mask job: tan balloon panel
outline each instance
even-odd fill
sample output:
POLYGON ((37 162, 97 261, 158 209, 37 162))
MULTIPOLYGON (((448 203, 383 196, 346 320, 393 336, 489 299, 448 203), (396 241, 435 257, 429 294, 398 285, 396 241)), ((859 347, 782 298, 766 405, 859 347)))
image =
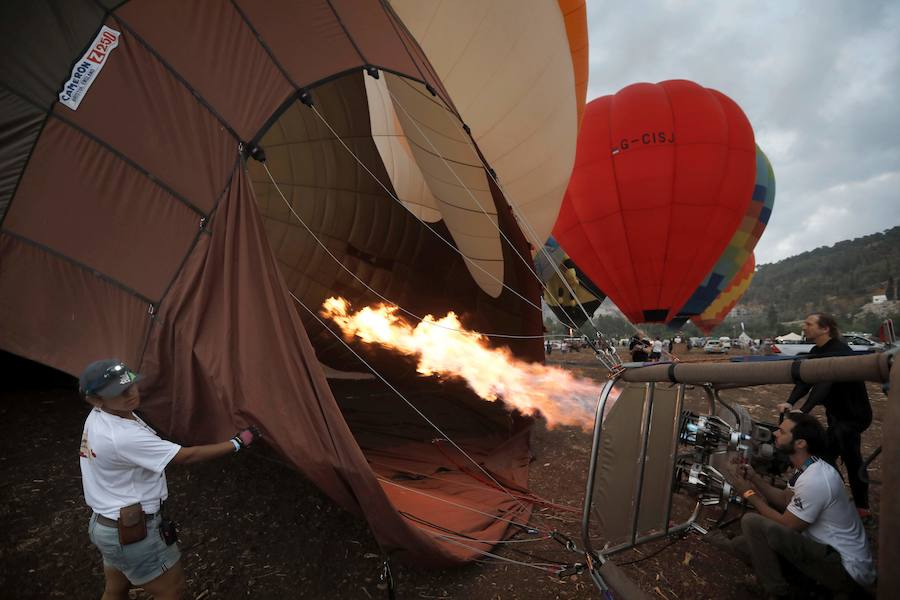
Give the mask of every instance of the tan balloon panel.
POLYGON ((394 104, 383 78, 366 77, 364 80, 369 103, 370 119, 372 135, 397 195, 410 212, 426 222, 433 223, 441 219, 438 203, 432 194, 416 162, 394 108, 394 104))
POLYGON ((391 4, 424 50, 489 164, 496 171, 506 196, 520 220, 528 221, 521 226, 535 247, 540 247, 549 235, 557 215, 574 161, 578 122, 575 79, 571 51, 561 7, 551 0, 500 0, 489 2, 474 0, 392 0, 391 4))
POLYGON ((438 100, 430 95, 421 84, 389 74, 384 74, 387 87, 394 102, 395 111, 415 160, 442 216, 443 221, 460 251, 466 258, 466 264, 473 278, 486 293, 495 298, 501 294, 504 273, 502 251, 495 210, 485 170, 466 134, 455 119, 438 100))

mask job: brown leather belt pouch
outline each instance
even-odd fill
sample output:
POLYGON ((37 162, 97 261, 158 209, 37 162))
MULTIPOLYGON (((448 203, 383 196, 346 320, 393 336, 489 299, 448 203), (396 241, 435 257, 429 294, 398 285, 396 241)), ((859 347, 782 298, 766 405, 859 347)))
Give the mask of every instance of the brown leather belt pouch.
POLYGON ((120 544, 127 545, 141 541, 147 537, 147 531, 146 522, 141 504, 137 503, 120 509, 120 514, 117 523, 118 535, 120 544))

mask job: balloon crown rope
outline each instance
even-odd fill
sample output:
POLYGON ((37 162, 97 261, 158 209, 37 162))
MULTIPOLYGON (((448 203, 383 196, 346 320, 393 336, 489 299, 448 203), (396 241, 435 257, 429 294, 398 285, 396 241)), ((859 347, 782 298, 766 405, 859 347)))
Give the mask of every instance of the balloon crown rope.
MULTIPOLYGON (((506 521, 531 536, 543 533, 545 537, 526 540, 507 540, 502 543, 536 541, 540 539, 553 539, 569 552, 583 553, 587 557, 587 561, 556 564, 548 562, 526 562, 513 560, 481 549, 466 543, 467 538, 455 532, 447 532, 434 536, 449 543, 460 545, 494 560, 500 560, 533 568, 537 568, 562 577, 580 573, 594 562, 603 564, 605 561, 602 554, 579 549, 569 536, 555 530, 546 531, 539 528, 530 526, 505 518, 501 515, 486 515, 492 518, 506 521)), ((395 306, 405 313, 423 322, 421 317, 393 303, 360 279, 337 258, 308 226, 291 205, 265 163, 265 151, 257 146, 241 148, 245 155, 262 163, 271 182, 290 211, 301 225, 339 266, 348 273, 359 283, 380 298, 395 306)), ((470 471, 459 468, 481 483, 509 496, 520 508, 523 502, 547 506, 553 505, 532 495, 524 496, 512 492, 498 481, 459 446, 447 437, 439 427, 420 413, 421 417, 427 421, 441 436, 474 465, 481 475, 475 475, 470 471)), ((585 341, 590 345, 598 359, 616 376, 624 372, 624 368, 615 351, 597 330, 596 340, 584 335, 585 341)), ((356 161, 396 202, 401 202, 360 160, 345 143, 310 101, 308 105, 356 161)), ((370 365, 357 354, 358 358, 380 379, 395 391, 410 407, 416 408, 401 393, 392 386, 370 365)), ((481 268, 465 256, 449 241, 439 235, 432 227, 420 220, 435 235, 476 268, 481 268)), ((662 535, 671 535, 695 525, 696 516, 686 524, 668 529, 662 535)), ((634 538, 634 545, 656 539, 652 537, 643 536, 634 538)), ((294 295, 295 301, 302 305, 315 319, 319 318, 294 295)), ((486 337, 518 337, 501 334, 485 333, 486 337)), ((521 299, 536 309, 540 308, 512 290, 521 299)), ((546 288, 531 267, 529 270, 542 287, 546 288)), ((400 486, 415 493, 424 493, 419 490, 405 486, 400 486)), ((489 176, 499 185, 494 172, 488 171, 489 176)), ((383 482, 392 485, 399 485, 394 482, 378 477, 383 482)), ((473 510, 472 507, 461 505, 462 509, 473 510)), ((500 232, 507 244, 512 243, 500 232)), ((558 267, 553 263, 556 271, 560 275, 558 267)), ((481 208, 486 217, 491 217, 481 208)), ((608 388, 603 388, 606 393, 608 398, 608 388)), ((350 347, 345 344, 350 351, 356 354, 350 347)), ((334 335, 344 343, 340 336, 334 335)), ((491 543, 500 543, 499 539, 491 543)), ((511 288, 500 282, 507 289, 511 288)), ((618 549, 625 549, 625 545, 618 549)), ((334 333, 330 328, 324 327, 334 333)), ((448 169, 452 170, 448 163, 448 169)))
MULTIPOLYGON (((546 293, 550 291, 534 270, 533 265, 523 257, 469 188, 396 96, 390 92, 393 101, 410 120, 461 187, 495 229, 500 237, 512 250, 512 254, 522 261, 529 273, 546 293)), ((253 158, 262 164, 270 180, 290 212, 334 262, 364 287, 386 302, 399 307, 403 312, 420 321, 421 317, 398 305, 370 287, 340 261, 315 234, 291 205, 266 164, 264 150, 257 145, 241 145, 242 155, 253 158)), ((597 357, 606 368, 614 371, 621 362, 615 350, 598 329, 555 262, 551 258, 549 262, 593 328, 595 337, 584 336, 594 350, 597 357)), ((317 108, 309 93, 305 103, 360 167, 398 204, 404 204, 389 187, 377 177, 367 165, 358 157, 317 108)), ((411 213, 427 229, 454 252, 460 255, 466 263, 496 282, 537 311, 541 308, 501 281, 463 253, 450 241, 441 235, 429 224, 415 214, 411 213)), ((523 230, 530 235, 535 246, 546 255, 542 241, 537 240, 534 229, 524 215, 513 212, 523 230)), ((480 153, 475 152, 489 178, 503 191, 502 186, 494 171, 485 162, 480 153)), ((444 107, 448 119, 466 131, 468 141, 475 148, 468 128, 462 124, 444 107)), ((486 337, 505 338, 540 338, 544 336, 522 336, 494 333, 483 333, 486 337)), ((569 325, 578 330, 577 324, 570 320, 569 325)))

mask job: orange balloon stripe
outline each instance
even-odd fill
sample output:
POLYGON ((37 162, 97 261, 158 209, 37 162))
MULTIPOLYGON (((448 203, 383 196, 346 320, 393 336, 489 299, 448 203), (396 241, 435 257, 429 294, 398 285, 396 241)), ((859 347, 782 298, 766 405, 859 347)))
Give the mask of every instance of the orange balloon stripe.
POLYGON ((576 101, 579 127, 581 122, 586 101, 589 71, 588 31, 585 4, 584 0, 558 0, 559 7, 564 18, 567 36, 568 37, 575 79, 576 101))

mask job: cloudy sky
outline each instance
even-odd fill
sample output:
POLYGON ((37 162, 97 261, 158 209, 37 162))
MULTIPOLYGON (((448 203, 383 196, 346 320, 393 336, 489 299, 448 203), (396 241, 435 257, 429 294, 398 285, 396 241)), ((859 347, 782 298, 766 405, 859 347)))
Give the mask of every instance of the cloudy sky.
POLYGON ((667 0, 621 2, 589 0, 590 82, 587 100, 610 94, 634 82, 684 78, 721 91, 740 104, 754 127, 757 142, 771 160, 776 178, 775 212, 756 250, 757 263, 773 262, 810 249, 900 225, 900 2, 809 0, 700 2, 667 0))

